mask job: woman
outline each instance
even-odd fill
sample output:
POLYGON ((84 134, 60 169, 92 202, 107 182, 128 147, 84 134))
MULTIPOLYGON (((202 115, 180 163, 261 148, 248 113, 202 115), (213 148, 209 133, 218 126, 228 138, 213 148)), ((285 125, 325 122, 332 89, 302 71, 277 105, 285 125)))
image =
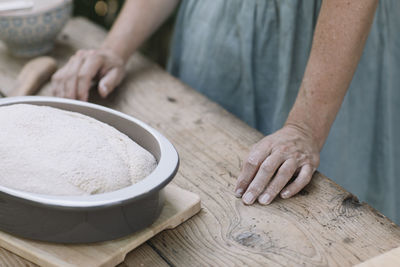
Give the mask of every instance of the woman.
MULTIPOLYGON (((387 98, 383 92, 399 77, 392 76, 386 81, 387 74, 383 68, 395 64, 388 56, 390 52, 377 50, 387 43, 387 33, 379 27, 386 18, 386 9, 399 8, 398 1, 382 1, 367 46, 366 51, 347 96, 343 101, 358 64, 372 23, 378 0, 281 1, 265 0, 244 1, 240 0, 183 0, 178 16, 168 69, 171 73, 263 132, 267 135, 255 145, 246 159, 238 179, 235 194, 249 205, 257 201, 261 204, 269 204, 276 197, 288 198, 296 194, 308 183, 319 164, 321 151, 321 170, 347 188, 395 219, 400 218, 394 208, 400 199, 396 197, 397 182, 390 176, 396 167, 387 160, 399 159, 399 148, 390 147, 391 139, 382 141, 377 127, 392 127, 381 132, 392 135, 399 132, 398 125, 393 131, 393 117, 387 118, 385 112, 393 112, 393 106, 382 108, 381 104, 392 104, 399 99, 399 93, 393 93, 395 99, 387 98), (342 103, 343 107, 327 140, 328 134, 342 103), (382 152, 388 142, 392 155, 382 152), (293 182, 288 182, 295 175, 293 182)), ((177 4, 178 0, 132 0, 127 2, 107 38, 98 50, 80 51, 53 77, 53 91, 56 96, 87 100, 91 82, 95 77, 99 78, 98 91, 105 98, 123 80, 125 64, 129 57, 173 11, 177 4)), ((387 21, 385 27, 391 28, 397 21, 387 21)))

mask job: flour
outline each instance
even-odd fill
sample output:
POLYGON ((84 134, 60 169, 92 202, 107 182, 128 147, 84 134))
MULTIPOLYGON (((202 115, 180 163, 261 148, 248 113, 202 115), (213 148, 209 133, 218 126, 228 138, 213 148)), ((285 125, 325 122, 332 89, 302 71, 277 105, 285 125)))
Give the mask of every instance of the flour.
POLYGON ((83 195, 103 193, 120 189, 131 185, 148 176, 156 166, 156 160, 151 154, 129 138, 114 128, 108 125, 84 115, 49 107, 21 104, 9 106, 0 107, 0 185, 11 188, 36 193, 54 195, 83 195))

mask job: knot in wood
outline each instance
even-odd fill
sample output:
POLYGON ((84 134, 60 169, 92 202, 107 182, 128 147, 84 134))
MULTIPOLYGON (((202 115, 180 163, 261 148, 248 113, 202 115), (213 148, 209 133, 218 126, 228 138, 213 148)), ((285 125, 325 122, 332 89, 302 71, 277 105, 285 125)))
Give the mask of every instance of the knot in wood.
POLYGON ((248 247, 254 247, 260 240, 260 235, 255 233, 249 232, 245 232, 241 233, 234 238, 236 242, 237 242, 242 245, 248 247))
POLYGON ((361 204, 357 197, 351 194, 349 194, 343 199, 338 211, 341 216, 346 216, 344 217, 350 218, 355 216, 359 216, 361 211, 359 209, 363 207, 363 206, 362 202, 361 204))
POLYGON ((362 205, 356 196, 352 194, 349 195, 343 199, 342 204, 343 207, 352 208, 357 208, 362 206, 362 205))

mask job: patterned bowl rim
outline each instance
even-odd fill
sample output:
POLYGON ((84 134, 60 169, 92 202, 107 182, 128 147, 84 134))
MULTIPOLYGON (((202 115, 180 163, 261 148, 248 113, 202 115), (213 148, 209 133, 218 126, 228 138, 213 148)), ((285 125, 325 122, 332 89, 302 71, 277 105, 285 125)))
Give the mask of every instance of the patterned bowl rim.
POLYGON ((61 0, 59 1, 52 1, 47 5, 39 9, 32 11, 22 13, 14 12, 10 12, 9 14, 5 13, 6 14, 0 14, 0 18, 9 18, 28 17, 33 15, 37 15, 51 11, 65 5, 71 5, 73 0, 61 0))

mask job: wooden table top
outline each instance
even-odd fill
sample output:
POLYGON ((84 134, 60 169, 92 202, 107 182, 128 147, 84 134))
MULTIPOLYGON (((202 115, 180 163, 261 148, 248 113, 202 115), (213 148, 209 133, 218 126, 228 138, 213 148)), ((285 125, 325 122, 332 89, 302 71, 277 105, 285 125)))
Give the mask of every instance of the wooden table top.
MULTIPOLYGON (((135 54, 130 60, 126 81, 106 100, 102 100, 94 93, 91 101, 122 111, 144 121, 164 134, 176 147, 182 160, 179 172, 173 182, 181 187, 196 193, 202 198, 202 212, 175 229, 163 232, 129 254, 121 266, 203 266, 264 265, 351 266, 400 246, 400 228, 365 203, 361 203, 351 194, 321 174, 316 172, 311 183, 302 192, 292 199, 274 201, 270 206, 246 206, 232 194, 243 156, 263 135, 239 120, 217 105, 171 76, 159 67, 139 54, 135 54)), ((107 32, 84 19, 72 19, 60 37, 53 55, 62 66, 77 49, 98 47, 107 32)), ((0 88, 5 91, 10 89, 25 61, 8 55, 4 46, 0 43, 0 88)), ((33 264, 5 250, 0 250, 0 266, 33 266, 33 264)), ((46 85, 39 94, 48 95, 50 90, 46 85)))

